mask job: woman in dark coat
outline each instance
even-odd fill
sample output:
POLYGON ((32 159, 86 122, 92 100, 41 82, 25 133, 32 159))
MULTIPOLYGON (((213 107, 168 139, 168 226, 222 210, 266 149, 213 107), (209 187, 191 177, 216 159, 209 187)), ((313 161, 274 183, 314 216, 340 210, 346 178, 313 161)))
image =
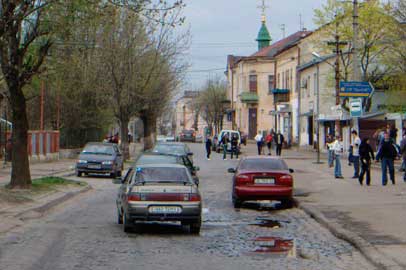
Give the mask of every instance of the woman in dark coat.
POLYGON ((361 143, 359 147, 359 153, 361 164, 361 172, 359 176, 359 181, 360 185, 363 185, 363 180, 365 173, 366 175, 366 183, 369 187, 371 178, 370 173, 370 168, 371 162, 374 158, 374 153, 369 143, 369 138, 364 138, 361 143))

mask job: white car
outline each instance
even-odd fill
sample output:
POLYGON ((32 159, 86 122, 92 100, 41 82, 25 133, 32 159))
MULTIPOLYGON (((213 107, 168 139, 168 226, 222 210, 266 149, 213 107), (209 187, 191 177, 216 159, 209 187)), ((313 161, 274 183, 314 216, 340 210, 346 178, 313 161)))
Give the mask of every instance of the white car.
MULTIPOLYGON (((227 145, 227 151, 231 151, 231 139, 233 136, 237 136, 238 140, 238 145, 242 144, 241 143, 241 136, 239 131, 235 130, 221 130, 221 131, 218 137, 218 143, 220 144, 222 137, 226 135, 227 133, 229 141, 227 145)), ((218 148, 218 152, 220 149, 220 145, 218 148)))

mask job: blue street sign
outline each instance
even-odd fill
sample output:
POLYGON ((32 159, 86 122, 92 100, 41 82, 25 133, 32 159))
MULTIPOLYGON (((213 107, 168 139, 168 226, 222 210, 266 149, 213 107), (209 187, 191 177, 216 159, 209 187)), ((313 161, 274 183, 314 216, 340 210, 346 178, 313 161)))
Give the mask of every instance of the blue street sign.
POLYGON ((350 106, 350 116, 353 117, 361 117, 362 115, 362 99, 360 98, 352 98, 349 100, 350 106))
POLYGON ((349 81, 347 82, 341 81, 340 84, 340 96, 343 97, 367 97, 373 92, 373 88, 371 84, 368 82, 349 81))

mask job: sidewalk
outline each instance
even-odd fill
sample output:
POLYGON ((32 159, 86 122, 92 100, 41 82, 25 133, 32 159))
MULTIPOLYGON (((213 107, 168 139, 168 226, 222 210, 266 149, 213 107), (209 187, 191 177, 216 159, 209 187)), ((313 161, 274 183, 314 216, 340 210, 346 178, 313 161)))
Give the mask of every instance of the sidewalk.
MULTIPOLYGON (((316 159, 316 152, 310 152, 284 149, 282 154, 289 166, 295 170, 295 198, 301 208, 327 227, 337 236, 352 243, 369 259, 377 265, 379 269, 406 269, 406 229, 406 184, 403 180, 403 175, 396 170, 396 185, 392 185, 390 181, 387 186, 381 186, 381 172, 378 166, 371 170, 372 180, 371 186, 360 186, 357 179, 352 179, 353 167, 348 166, 347 162, 343 160, 342 165, 344 179, 334 179, 333 168, 328 168, 326 160, 326 154, 321 154, 323 164, 313 164, 316 159)), ((242 149, 246 155, 256 155, 256 145, 248 145, 242 149)))
MULTIPOLYGON (((31 163, 30 166, 31 175, 32 179, 39 178, 45 176, 57 175, 63 173, 74 172, 75 160, 73 159, 68 159, 64 160, 53 161, 40 163, 31 163)), ((5 168, 2 163, 0 166, 0 185, 6 184, 10 182, 11 168, 11 164, 12 163, 8 162, 5 168)))

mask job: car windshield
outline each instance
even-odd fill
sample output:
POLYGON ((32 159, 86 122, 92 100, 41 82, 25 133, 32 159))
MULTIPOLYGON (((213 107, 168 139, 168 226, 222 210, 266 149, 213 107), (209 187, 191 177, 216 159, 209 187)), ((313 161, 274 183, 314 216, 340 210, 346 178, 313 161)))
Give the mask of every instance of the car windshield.
POLYGON ((277 159, 263 159, 257 158, 259 159, 247 159, 241 162, 239 169, 246 170, 288 170, 288 166, 287 165, 283 160, 277 159))
POLYGON ((188 134, 192 134, 195 132, 192 130, 183 130, 183 132, 181 133, 188 134))
POLYGON ((176 156, 156 155, 143 155, 137 160, 136 164, 138 165, 143 164, 164 164, 162 163, 169 164, 175 164, 180 163, 178 158, 176 156))
POLYGON ((189 183, 191 182, 187 172, 186 168, 179 167, 175 168, 167 167, 143 167, 137 168, 136 177, 136 183, 146 183, 150 182, 155 183, 175 183, 180 182, 185 183, 189 183))
POLYGON ((156 153, 171 154, 185 154, 185 149, 184 145, 178 144, 157 144, 153 149, 152 151, 156 153))
POLYGON ((96 145, 87 145, 82 152, 82 154, 86 154, 103 155, 113 155, 114 153, 113 147, 112 146, 104 145, 98 145, 94 144, 96 145))

